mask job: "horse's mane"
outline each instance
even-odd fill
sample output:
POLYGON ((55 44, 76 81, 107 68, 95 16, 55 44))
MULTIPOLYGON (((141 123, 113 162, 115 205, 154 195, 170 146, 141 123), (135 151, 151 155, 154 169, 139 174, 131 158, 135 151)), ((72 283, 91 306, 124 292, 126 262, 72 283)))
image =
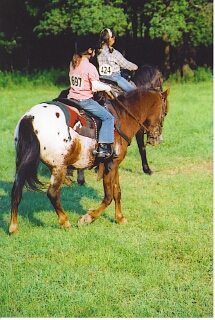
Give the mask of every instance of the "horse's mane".
POLYGON ((138 88, 130 91, 124 92, 117 97, 117 99, 124 103, 129 105, 129 104, 128 100, 134 96, 135 96, 139 93, 144 92, 155 92, 160 94, 160 91, 152 87, 148 87, 148 88, 142 86, 138 88))
POLYGON ((152 83, 153 81, 154 83, 154 87, 160 87, 162 91, 162 83, 164 78, 159 70, 156 66, 146 64, 142 66, 137 70, 135 72, 131 79, 135 84, 138 87, 150 88, 152 83))

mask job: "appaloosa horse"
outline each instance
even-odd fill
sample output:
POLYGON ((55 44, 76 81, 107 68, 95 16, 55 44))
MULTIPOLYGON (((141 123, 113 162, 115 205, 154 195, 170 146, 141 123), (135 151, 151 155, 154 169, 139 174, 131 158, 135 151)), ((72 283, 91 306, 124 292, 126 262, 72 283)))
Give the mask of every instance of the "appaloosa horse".
MULTIPOLYGON (((50 185, 46 193, 58 216, 59 224, 67 228, 71 225, 66 214, 60 202, 60 194, 61 186, 65 178, 67 167, 71 166, 77 169, 93 168, 96 159, 95 152, 98 140, 80 135, 74 130, 68 126, 65 114, 61 108, 54 104, 44 102, 35 106, 25 113, 18 123, 15 132, 16 162, 16 172, 11 195, 11 219, 9 231, 12 234, 18 231, 17 219, 18 215, 18 207, 22 197, 22 191, 25 184, 28 184, 32 189, 36 190, 39 182, 37 175, 38 165, 41 160, 50 170, 51 174, 50 185)), ((142 125, 147 131, 148 142, 156 146, 160 141, 160 137, 162 130, 167 98, 169 93, 169 89, 163 93, 153 90, 137 89, 122 95, 118 96, 118 101, 114 100, 112 102, 118 115, 120 122, 121 131, 126 139, 119 134, 115 138, 114 146, 119 158, 112 160, 112 170, 104 171, 102 175, 104 191, 104 197, 98 208, 91 210, 87 213, 79 218, 78 225, 88 224, 99 217, 111 202, 114 198, 115 204, 115 218, 118 225, 127 222, 122 213, 120 201, 121 197, 118 168, 125 156, 128 145, 128 138, 130 141, 142 125)), ((100 168, 104 167, 103 163, 100 163, 100 168)))

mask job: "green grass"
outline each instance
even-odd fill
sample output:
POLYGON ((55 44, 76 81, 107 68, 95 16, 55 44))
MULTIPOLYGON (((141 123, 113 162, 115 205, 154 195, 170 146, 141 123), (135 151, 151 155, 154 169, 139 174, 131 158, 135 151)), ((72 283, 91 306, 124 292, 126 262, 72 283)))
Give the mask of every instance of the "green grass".
MULTIPOLYGON (((157 147, 147 146, 148 161, 155 174, 150 177, 143 174, 135 140, 131 144, 124 162, 120 166, 120 178, 122 193, 122 207, 129 224, 120 226, 114 223, 114 204, 112 203, 98 220, 88 226, 77 228, 76 223, 79 216, 100 203, 103 195, 102 181, 97 182, 94 170, 86 171, 87 186, 80 187, 75 182, 73 186, 62 186, 61 201, 68 215, 73 228, 69 231, 59 228, 57 217, 45 193, 39 193, 25 190, 19 210, 19 233, 15 236, 8 236, 8 230, 10 219, 10 193, 14 177, 15 163, 15 153, 13 145, 13 132, 19 118, 34 104, 56 97, 60 89, 56 87, 44 87, 33 86, 5 88, 1 91, 0 156, 0 235, 1 239, 0 256, 0 317, 7 317, 160 317, 213 317, 212 259, 213 255, 213 136, 213 93, 212 82, 202 83, 171 86, 170 103, 170 111, 165 120, 163 133, 164 141, 157 147)), ((40 172, 46 182, 48 178, 48 170, 41 165, 40 172)))

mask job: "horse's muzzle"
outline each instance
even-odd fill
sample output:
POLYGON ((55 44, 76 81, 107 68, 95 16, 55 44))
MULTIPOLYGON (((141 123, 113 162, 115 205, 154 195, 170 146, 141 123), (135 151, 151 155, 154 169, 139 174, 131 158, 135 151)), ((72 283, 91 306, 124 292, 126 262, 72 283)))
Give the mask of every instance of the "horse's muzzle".
POLYGON ((153 145, 151 146, 156 146, 162 142, 163 141, 162 134, 159 135, 155 136, 153 136, 149 135, 147 139, 147 143, 153 145))

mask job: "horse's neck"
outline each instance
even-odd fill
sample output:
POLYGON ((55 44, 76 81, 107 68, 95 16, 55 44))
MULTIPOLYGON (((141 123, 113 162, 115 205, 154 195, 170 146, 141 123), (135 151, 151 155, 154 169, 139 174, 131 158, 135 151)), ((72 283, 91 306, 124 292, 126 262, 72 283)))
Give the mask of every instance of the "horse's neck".
POLYGON ((154 91, 148 90, 136 90, 133 94, 126 96, 129 98, 125 101, 121 103, 124 104, 125 108, 120 108, 120 121, 121 129, 131 140, 134 135, 138 132, 142 125, 152 114, 152 113, 156 114, 156 107, 160 103, 160 99, 159 94, 155 89, 154 91))

